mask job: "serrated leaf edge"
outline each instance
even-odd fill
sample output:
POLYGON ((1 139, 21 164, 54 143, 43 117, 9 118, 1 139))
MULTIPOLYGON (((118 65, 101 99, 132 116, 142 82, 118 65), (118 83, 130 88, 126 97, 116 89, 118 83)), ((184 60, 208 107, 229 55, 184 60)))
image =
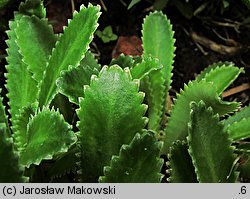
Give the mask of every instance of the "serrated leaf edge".
MULTIPOLYGON (((165 22, 169 24, 169 28, 168 30, 170 33, 170 37, 174 39, 171 39, 173 48, 172 50, 173 54, 171 55, 172 59, 172 61, 170 71, 171 71, 170 74, 169 78, 170 82, 168 83, 166 79, 164 85, 166 90, 165 93, 163 104, 163 110, 162 117, 160 118, 164 118, 164 116, 167 111, 167 99, 168 93, 171 88, 173 73, 172 71, 174 67, 173 68, 174 63, 174 59, 176 55, 175 52, 176 48, 175 45, 176 39, 174 37, 175 31, 173 30, 173 26, 170 21, 165 14, 164 15, 162 11, 153 11, 155 12, 150 12, 145 18, 144 16, 142 27, 141 33, 142 35, 142 41, 143 41, 143 33, 145 23, 150 15, 158 14, 165 19, 165 22)), ((142 43, 142 47, 144 50, 144 47, 143 42, 142 43)))
MULTIPOLYGON (((205 103, 202 101, 198 102, 201 103, 203 103, 205 105, 207 114, 209 114, 211 117, 211 119, 218 121, 218 125, 220 125, 222 130, 224 134, 228 135, 227 132, 224 130, 223 125, 219 120, 219 114, 214 114, 212 107, 206 107, 205 103)), ((190 146, 189 148, 188 146, 188 151, 191 157, 192 162, 195 169, 195 171, 197 178, 198 182, 200 182, 200 174, 198 170, 196 160, 194 160, 193 155, 193 151, 190 146)), ((189 133, 188 136, 186 138, 188 145, 189 145, 191 137, 192 137, 189 133)), ((228 143, 232 143, 232 140, 227 135, 227 139, 228 143)), ((191 127, 191 120, 188 124, 188 131, 190 131, 191 127)), ((233 155, 234 147, 230 145, 229 148, 230 151, 230 148, 233 155)), ((227 180, 230 175, 232 171, 232 168, 231 168, 228 175, 227 176, 225 180, 227 180)), ((191 108, 190 115, 192 115, 193 114, 193 110, 191 108)))
MULTIPOLYGON (((38 157, 33 161, 30 160, 26 162, 26 164, 22 165, 28 168, 33 164, 35 165, 39 165, 40 164, 42 160, 51 160, 55 154, 55 153, 64 153, 68 152, 69 149, 71 145, 75 144, 73 142, 70 146, 66 146, 64 142, 64 145, 57 151, 56 152, 54 151, 51 153, 49 153, 43 157, 38 157), (53 152, 54 154, 52 154, 53 152)), ((58 115, 60 119, 63 123, 67 125, 68 129, 72 129, 72 125, 71 125, 66 122, 65 122, 64 118, 62 114, 60 114, 59 109, 55 110, 55 109, 53 106, 50 110, 48 106, 44 106, 40 109, 38 109, 36 114, 31 116, 29 119, 29 121, 27 127, 27 133, 29 130, 29 126, 31 122, 32 124, 33 118, 35 118, 39 113, 44 114, 45 112, 49 112, 54 115, 58 115)), ((72 137, 75 141, 76 142, 76 136, 72 137)))
MULTIPOLYGON (((73 13, 73 17, 72 19, 68 19, 68 25, 63 27, 63 34, 60 34, 56 43, 54 49, 53 47, 50 57, 47 59, 50 60, 52 56, 55 52, 58 47, 57 47, 59 44, 61 40, 61 38, 65 33, 68 29, 68 28, 71 23, 71 22, 75 15, 79 14, 81 11, 81 10, 86 8, 84 5, 81 5, 80 7, 80 11, 78 12, 75 10, 73 13)), ((52 94, 49 101, 47 96, 46 95, 45 104, 39 104, 40 108, 41 106, 45 106, 51 103, 51 102, 54 98, 58 92, 58 88, 55 84, 55 91, 53 95, 52 94)), ((94 7, 98 12, 97 13, 97 19, 99 18, 101 14, 100 10, 101 8, 99 5, 95 6, 94 6, 90 3, 89 3, 87 8, 94 7)), ((76 67, 79 66, 79 65, 81 61, 85 56, 85 54, 84 53, 81 57, 81 58, 77 64, 76 63, 76 67)), ((90 35, 90 36, 88 39, 88 43, 89 43, 93 40, 94 36, 95 35, 90 35)), ((38 95, 40 99, 41 85, 43 81, 42 79, 40 86, 39 84, 39 89, 38 95)), ((93 28, 95 31, 99 25, 99 23, 96 23, 96 24, 93 28)), ((46 69, 44 72, 43 78, 44 80, 47 74, 46 69)), ((86 51, 90 48, 88 45, 86 51)), ((47 68, 49 64, 49 60, 46 67, 47 68)), ((58 75, 60 75, 60 70, 58 75)))
MULTIPOLYGON (((220 95, 227 87, 233 83, 240 73, 244 72, 244 68, 238 68, 231 62, 220 62, 219 63, 213 63, 215 64, 211 65, 212 68, 213 65, 217 65, 218 64, 218 66, 214 68, 213 68, 207 73, 205 75, 200 81, 199 79, 199 82, 205 79, 205 81, 207 77, 211 75, 215 72, 220 71, 218 70, 223 70, 227 68, 235 68, 239 69, 238 72, 233 79, 229 82, 227 86, 224 87, 220 93, 217 94, 220 95)), ((201 73, 205 71, 204 69, 201 73)), ((197 81, 196 79, 195 81, 197 81)))
MULTIPOLYGON (((239 121, 236 121, 231 124, 230 125, 225 127, 224 129, 227 131, 228 131, 229 135, 230 138, 230 134, 231 132, 230 127, 235 126, 242 122, 242 121, 246 121, 249 120, 250 122, 250 118, 244 118, 239 121)), ((249 132, 249 135, 245 135, 247 136, 241 137, 240 139, 232 140, 234 141, 238 141, 246 139, 250 137, 250 134, 249 132)), ((250 130, 248 131, 250 132, 250 130)))
POLYGON ((176 140, 178 141, 175 141, 172 145, 169 150, 169 153, 167 154, 168 160, 166 163, 166 165, 168 168, 166 171, 167 174, 169 174, 169 178, 168 176, 167 180, 169 183, 173 182, 173 179, 171 175, 172 174, 172 170, 171 165, 172 167, 171 163, 172 155, 171 156, 172 151, 176 145, 180 144, 183 145, 187 145, 186 141, 182 140, 182 141, 180 140, 176 140))
MULTIPOLYGON (((26 61, 20 48, 20 46, 18 52, 22 55, 22 59, 23 63, 25 63, 27 66, 28 71, 30 71, 32 75, 32 78, 38 83, 37 86, 38 91, 37 93, 37 97, 40 91, 41 82, 42 80, 38 82, 34 76, 34 74, 30 68, 29 64, 26 61)), ((39 20, 43 21, 42 22, 46 23, 48 27, 51 32, 52 33, 54 34, 52 25, 49 22, 48 18, 43 18, 39 20)), ((17 37, 15 41, 15 43, 19 46, 17 41, 19 37, 17 33, 16 34, 16 30, 14 30, 15 33, 17 37)), ((48 62, 47 60, 46 65, 44 69, 46 69, 43 72, 43 77, 44 77, 46 70, 47 67, 49 62, 48 62)), ((20 20, 17 23, 17 29, 20 25, 20 21, 19 23, 20 20)), ((52 55, 52 51, 48 58, 48 60, 49 60, 52 55)), ((21 18, 25 17, 29 17, 25 15, 20 18, 21 20, 21 18)), ((30 16, 30 18, 35 17, 37 17, 33 15, 31 16, 30 16)), ((55 47, 51 50, 53 51, 55 47)), ((56 44, 58 41, 57 39, 56 44)))

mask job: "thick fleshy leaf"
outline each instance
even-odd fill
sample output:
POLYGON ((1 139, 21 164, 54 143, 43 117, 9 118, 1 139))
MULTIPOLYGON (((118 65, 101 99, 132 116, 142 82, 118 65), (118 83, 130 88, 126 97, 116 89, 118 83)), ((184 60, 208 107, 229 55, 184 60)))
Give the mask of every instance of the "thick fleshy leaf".
POLYGON ((133 58, 134 62, 134 66, 133 67, 137 64, 141 63, 142 61, 142 56, 134 56, 133 58))
POLYGON ((82 7, 81 8, 79 13, 75 12, 73 18, 65 29, 64 32, 59 39, 54 50, 53 50, 46 69, 44 77, 41 84, 41 89, 39 93, 39 107, 45 106, 50 104, 52 100, 58 92, 58 88, 56 86, 56 80, 60 75, 61 71, 69 69, 68 68, 70 64, 73 67, 77 67, 84 55, 87 51, 89 47, 90 42, 92 41, 94 32, 98 26, 97 21, 100 15, 100 6, 93 6, 90 4, 88 8, 82 7))
POLYGON ((99 178, 99 182, 108 183, 160 183, 163 176, 160 173, 163 163, 163 159, 160 159, 159 156, 160 150, 162 146, 162 143, 156 140, 155 134, 151 132, 146 132, 141 135, 140 134, 136 134, 130 145, 122 145, 120 151, 119 156, 112 156, 111 163, 110 161, 110 166, 104 166, 104 176, 99 178))
POLYGON ((60 92, 69 98, 70 101, 76 104, 79 104, 79 97, 84 97, 84 88, 83 90, 84 85, 88 85, 90 81, 91 76, 94 75, 98 75, 99 72, 95 70, 94 71, 88 66, 82 67, 84 66, 78 66, 77 68, 69 67, 68 71, 63 71, 60 76, 56 82, 60 92))
POLYGON ((131 74, 134 80, 135 79, 142 79, 146 76, 147 76, 153 71, 158 70, 162 68, 162 66, 159 61, 159 60, 150 57, 145 56, 142 61, 141 63, 134 65, 136 66, 131 69, 131 74))
MULTIPOLYGON (((143 54, 146 55, 150 55, 153 57, 158 58, 163 67, 162 71, 164 82, 164 93, 165 93, 163 106, 164 110, 164 114, 165 114, 168 91, 169 91, 172 80, 171 81, 173 67, 175 46, 174 45, 175 40, 174 37, 174 33, 172 29, 172 25, 165 15, 161 12, 156 11, 148 15, 144 20, 142 34, 142 38, 144 51, 143 54)), ((155 79, 150 80, 154 81, 155 79)), ((151 83, 154 84, 154 82, 151 83)))
POLYGON ((243 119, 250 118, 250 106, 247 106, 245 107, 239 111, 237 112, 233 115, 228 117, 227 119, 223 120, 223 121, 225 128, 226 128, 235 123, 239 122, 243 119))
POLYGON ((42 1, 40 0, 26 0, 25 2, 21 2, 19 8, 19 10, 20 14, 30 16, 34 15, 38 17, 39 18, 45 18, 46 16, 46 10, 44 6, 42 1))
POLYGON ((184 86, 184 90, 181 90, 180 94, 178 94, 171 112, 169 120, 165 129, 165 139, 163 153, 167 153, 170 147, 174 141, 179 140, 185 140, 187 135, 188 129, 188 124, 190 112, 190 108, 189 104, 193 101, 198 103, 200 100, 204 101, 207 106, 211 106, 215 112, 219 114, 219 115, 223 115, 235 111, 239 107, 239 103, 235 102, 225 102, 221 100, 217 94, 216 88, 213 83, 203 80, 199 82, 195 81, 184 86))
POLYGON ((144 93, 145 91, 148 107, 149 105, 148 111, 148 115, 149 119, 148 128, 152 130, 157 130, 161 127, 160 123, 164 114, 165 107, 163 106, 164 102, 165 90, 164 84, 163 71, 161 70, 162 66, 159 61, 159 60, 150 56, 149 56, 144 55, 141 63, 139 63, 133 68, 131 70, 132 77, 137 79, 141 79, 142 84, 141 88, 144 93))
POLYGON ((206 75, 210 73, 210 72, 218 67, 220 67, 224 65, 230 65, 233 63, 229 62, 218 62, 214 63, 208 66, 202 71, 200 73, 196 78, 197 81, 200 81, 206 77, 206 75))
POLYGON ((7 95, 9 99, 10 110, 11 118, 13 125, 15 125, 15 121, 20 109, 29 105, 35 102, 37 94, 37 82, 33 79, 30 71, 27 70, 28 66, 23 62, 23 58, 19 52, 19 48, 16 42, 17 37, 15 31, 17 27, 17 24, 21 17, 18 13, 17 15, 16 13, 14 21, 10 22, 10 29, 7 33, 9 38, 7 41, 8 48, 7 51, 8 55, 7 59, 8 65, 6 68, 8 73, 6 74, 8 94, 7 95))
POLYGON ((172 26, 170 22, 165 15, 161 12, 155 11, 145 18, 144 20, 142 33, 143 37, 142 37, 144 52, 145 55, 150 55, 154 57, 159 59, 160 62, 163 66, 163 71, 165 82, 166 80, 165 85, 168 92, 169 86, 170 88, 172 73, 171 73, 173 66, 172 67, 173 62, 174 54, 175 49, 174 44, 175 41, 173 37, 174 33, 172 29, 172 26))
MULTIPOLYGON (((135 64, 132 56, 122 54, 120 55, 118 56, 120 57, 114 58, 112 59, 110 64, 108 65, 110 66, 114 65, 118 65, 122 68, 124 69, 125 68, 130 68, 130 69, 134 67, 135 64)), ((131 72, 132 74, 132 71, 131 72)))
POLYGON ((189 152, 193 162, 197 176, 198 181, 207 183, 212 182, 217 183, 222 182, 226 182, 230 176, 235 163, 235 159, 233 155, 233 149, 230 145, 232 144, 228 137, 227 131, 224 131, 222 123, 219 122, 219 118, 217 114, 215 115, 211 107, 207 108, 203 101, 196 103, 191 103, 191 116, 189 124, 188 133, 188 138, 189 152))
POLYGON ((170 149, 170 152, 168 156, 169 158, 169 164, 170 169, 168 169, 168 173, 170 174, 169 181, 169 182, 174 183, 196 183, 197 181, 197 177, 195 171, 195 169, 193 165, 192 160, 188 152, 188 148, 187 144, 183 141, 177 141, 175 142, 174 142, 170 149))
POLYGON ((18 151, 22 151, 24 149, 25 145, 27 142, 27 126, 32 116, 34 116, 36 110, 37 104, 33 104, 29 106, 22 108, 16 118, 15 125, 12 127, 13 131, 14 144, 18 151))
POLYGON ((218 62, 220 63, 215 63, 209 66, 198 76, 197 76, 196 80, 199 82, 203 79, 204 79, 208 82, 213 82, 217 89, 217 94, 220 95, 239 75, 243 70, 237 67, 235 67, 233 63, 227 62, 218 62))
POLYGON ((74 133, 71 131, 71 127, 65 121, 60 113, 52 109, 51 111, 45 108, 40 112, 39 112, 34 116, 30 120, 27 126, 27 135, 25 147, 20 153, 20 163, 28 168, 32 163, 37 165, 44 159, 52 159, 53 155, 61 153, 67 152, 68 149, 75 141, 74 133))
POLYGON ((85 54, 84 58, 81 60, 80 65, 83 66, 88 66, 93 70, 95 70, 100 71, 101 67, 100 63, 99 65, 98 62, 93 54, 89 51, 88 50, 85 54))
POLYGON ((17 43, 20 49, 20 51, 23 57, 24 62, 28 65, 29 69, 32 73, 34 78, 38 82, 42 81, 43 76, 49 57, 57 39, 53 32, 52 25, 51 27, 46 19, 40 19, 35 16, 28 17, 30 16, 23 16, 18 22, 16 30, 17 38, 17 43))
POLYGON ((14 152, 13 143, 12 139, 10 137, 10 132, 5 132, 9 129, 8 125, 7 118, 5 114, 4 107, 2 103, 2 99, 0 96, 0 158, 1 156, 0 167, 1 170, 0 175, 0 183, 5 183, 12 182, 10 183, 17 182, 23 182, 24 178, 22 177, 23 171, 23 170, 19 165, 18 159, 18 155, 14 152))
POLYGON ((242 140, 250 137, 250 116, 249 118, 245 118, 238 122, 236 122, 226 127, 225 129, 228 131, 229 135, 230 138, 235 141, 242 140))
POLYGON ((0 170, 1 168, 0 177, 0 183, 15 182, 23 182, 24 179, 22 177, 23 172, 21 168, 19 167, 18 158, 17 154, 14 152, 13 145, 13 141, 12 141, 10 132, 5 131, 9 131, 9 127, 8 122, 2 102, 2 98, 0 96, 0 170))
POLYGON ((235 114, 229 117, 223 121, 225 130, 227 130, 229 134, 229 137, 235 141, 241 140, 250 137, 250 106, 247 106, 235 114))
MULTIPOLYGON (((7 118, 5 113, 5 109, 2 103, 2 98, 0 95, 0 123, 5 125, 6 126, 5 122, 6 123, 7 122, 7 118)), ((1 90, 0 88, 0 92, 1 94, 1 90)))
POLYGON ((142 84, 141 89, 146 93, 146 97, 148 105, 148 116, 149 120, 148 124, 148 128, 152 130, 159 130, 161 121, 163 116, 165 112, 163 111, 165 110, 164 103, 165 91, 163 73, 162 68, 162 64, 160 64, 159 60, 150 56, 144 55, 141 63, 139 63, 133 68, 131 70, 132 77, 138 79, 142 79, 142 84))
MULTIPOLYGON (((8 119, 5 112, 5 108, 2 102, 3 102, 1 95, 0 97, 0 129, 1 127, 5 128, 7 134, 6 135, 6 136, 11 137, 11 133, 8 122, 8 119)), ((1 90, 0 88, 0 92, 1 94, 1 90)))
POLYGON ((148 105, 149 105, 148 111, 148 115, 149 119, 148 128, 152 130, 159 130, 161 127, 161 119, 162 121, 164 114, 165 116, 165 105, 164 107, 165 101, 165 91, 164 93, 165 88, 164 84, 163 71, 161 70, 156 70, 158 71, 153 71, 147 76, 143 82, 144 87, 143 90, 145 90, 148 105))
POLYGON ((51 103, 50 107, 54 107, 54 109, 58 109, 61 114, 62 114, 64 118, 67 123, 72 124, 73 121, 76 120, 75 110, 74 109, 68 98, 60 93, 58 93, 55 97, 51 103))
POLYGON ((50 180, 50 182, 54 180, 56 178, 58 178, 71 172, 72 171, 76 171, 76 163, 78 159, 75 154, 77 150, 76 151, 76 147, 72 149, 71 149, 65 154, 64 154, 56 159, 55 163, 53 165, 49 170, 47 175, 50 180))
POLYGON ((63 71, 60 76, 56 82, 60 92, 69 98, 70 101, 76 104, 79 104, 79 97, 84 97, 84 88, 83 90, 84 85, 88 85, 90 84, 90 80, 92 75, 98 75, 99 73, 99 64, 90 66, 87 64, 92 64, 86 60, 85 58, 77 68, 69 67, 68 71, 63 71))
POLYGON ((12 139, 6 137, 6 127, 0 125, 0 171, 1 169, 0 176, 0 183, 16 183, 23 182, 24 180, 23 176, 22 178, 23 173, 23 169, 19 166, 18 155, 14 152, 12 139))
POLYGON ((130 72, 127 70, 122 70, 119 66, 115 65, 109 68, 105 67, 102 69, 98 77, 93 76, 90 85, 85 87, 85 98, 80 100, 80 109, 76 112, 80 120, 78 124, 80 131, 81 156, 82 180, 86 182, 97 182, 99 176, 102 175, 103 166, 107 165, 112 155, 118 155, 121 145, 130 143, 136 132, 140 132, 146 123, 146 118, 142 118, 146 111, 146 106, 142 104, 144 94, 138 92, 139 88, 139 83, 135 79, 133 82, 130 72))

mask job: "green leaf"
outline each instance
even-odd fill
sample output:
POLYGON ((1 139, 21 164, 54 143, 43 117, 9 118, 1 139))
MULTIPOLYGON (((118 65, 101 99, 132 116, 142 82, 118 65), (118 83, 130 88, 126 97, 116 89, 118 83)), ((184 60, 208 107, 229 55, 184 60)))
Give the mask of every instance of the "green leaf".
POLYGON ((170 147, 174 141, 179 140, 185 140, 187 135, 188 129, 188 123, 189 119, 190 111, 191 110, 189 105, 191 101, 198 102, 201 100, 205 102, 207 106, 211 106, 215 112, 219 114, 219 115, 223 115, 229 113, 233 111, 239 107, 239 103, 235 102, 226 102, 221 100, 217 94, 216 88, 213 83, 203 80, 199 82, 195 81, 184 86, 184 90, 181 90, 180 94, 177 95, 177 99, 174 101, 174 105, 172 111, 171 111, 169 120, 165 129, 165 133, 166 133, 163 152, 167 153, 170 147))
POLYGON ((117 40, 117 38, 118 38, 116 34, 114 34, 111 26, 106 26, 108 27, 105 27, 103 31, 98 30, 96 31, 96 35, 100 38, 101 38, 104 43, 107 43, 111 41, 117 40))
POLYGON ((84 67, 84 66, 88 66, 93 70, 95 70, 100 71, 101 67, 100 63, 99 65, 93 54, 89 51, 88 50, 85 54, 85 57, 81 60, 80 65, 84 67))
POLYGON ((84 88, 83 90, 84 85, 88 85, 90 84, 90 80, 92 75, 97 75, 99 74, 99 65, 89 66, 88 63, 83 60, 79 66, 75 68, 71 67, 69 67, 68 71, 62 71, 61 76, 57 79, 56 83, 58 88, 61 93, 68 97, 70 101, 76 104, 79 104, 79 97, 84 97, 84 88))
POLYGON ((140 80, 144 78, 144 77, 149 75, 152 71, 158 70, 162 68, 162 66, 159 62, 159 60, 149 57, 144 56, 143 59, 141 63, 134 65, 136 66, 131 69, 131 74, 134 80, 135 79, 140 79, 140 80))
POLYGON ((29 106, 21 109, 19 114, 16 117, 15 125, 12 127, 14 135, 13 133, 14 142, 15 146, 19 152, 23 150, 25 147, 26 142, 27 144, 27 126, 31 118, 31 117, 35 115, 36 107, 37 109, 37 104, 33 104, 29 106))
POLYGON ((217 92, 219 96, 228 86, 232 84, 232 83, 239 75, 243 70, 239 68, 234 66, 233 63, 227 62, 220 62, 211 65, 202 72, 201 73, 196 79, 199 82, 203 79, 208 82, 213 82, 213 83, 217 88, 217 92))
POLYGON ((92 73, 93 75, 97 75, 98 73, 98 71, 93 71, 89 66, 85 66, 85 67, 80 66, 76 68, 69 67, 68 71, 63 71, 58 79, 56 83, 58 87, 60 92, 69 98, 70 101, 76 104, 79 104, 79 97, 84 97, 84 91, 83 86, 89 84, 92 73))
MULTIPOLYGON (((0 124, 4 124, 2 125, 6 126, 7 118, 6 119, 5 109, 2 103, 2 98, 0 95, 0 124)), ((0 92, 1 94, 1 90, 0 88, 0 92)))
POLYGON ((68 148, 75 142, 75 138, 74 134, 71 130, 71 127, 64 120, 60 113, 52 109, 51 111, 46 108, 39 112, 34 116, 32 118, 29 122, 27 126, 27 135, 25 147, 20 153, 20 163, 28 168, 32 164, 38 165, 44 159, 52 159, 54 155, 61 153, 67 152, 68 148))
POLYGON ((75 12, 72 20, 69 22, 68 27, 65 28, 64 33, 59 39, 54 50, 53 50, 47 67, 45 73, 44 78, 41 84, 41 89, 39 93, 39 107, 42 107, 44 105, 49 105, 52 100, 59 90, 56 86, 56 81, 59 76, 61 71, 69 69, 68 68, 70 64, 73 67, 77 67, 86 52, 87 52, 89 45, 93 38, 93 34, 98 26, 97 21, 100 15, 100 6, 93 6, 90 4, 88 8, 82 7, 79 13, 75 12))
POLYGON ((203 182, 207 183, 212 182, 216 183, 223 182, 227 182, 228 178, 230 177, 231 171, 234 166, 234 162, 233 149, 230 145, 231 145, 231 141, 229 140, 227 132, 223 130, 223 125, 219 121, 218 115, 215 115, 211 107, 207 108, 202 101, 198 103, 191 103, 191 116, 189 124, 188 133, 188 138, 189 152, 192 159, 195 167, 195 171, 199 182, 203 182))
POLYGON ((23 15, 31 16, 34 15, 38 17, 39 18, 45 18, 46 16, 46 10, 44 6, 42 1, 40 0, 26 0, 25 2, 21 2, 20 6, 19 7, 19 13, 23 15))
POLYGON ((142 56, 133 56, 132 59, 133 59, 133 63, 132 67, 129 68, 131 68, 135 66, 137 64, 141 63, 142 61, 142 56))
POLYGON ((10 22, 10 29, 7 33, 9 38, 7 41, 8 48, 7 51, 8 55, 7 59, 8 65, 6 68, 7 72, 6 76, 7 82, 6 86, 8 91, 7 97, 8 96, 9 100, 11 119, 14 126, 15 124, 16 117, 19 113, 19 110, 35 102, 37 94, 37 82, 32 78, 32 74, 28 71, 27 66, 22 60, 23 58, 19 52, 19 48, 16 43, 16 36, 15 31, 17 27, 17 23, 22 17, 16 13, 14 21, 10 22))
POLYGON ((146 123, 146 118, 142 118, 146 111, 146 106, 142 104, 144 94, 138 92, 139 88, 139 84, 137 80, 132 80, 129 70, 123 71, 119 66, 115 65, 108 68, 104 66, 98 77, 92 76, 90 86, 85 86, 85 98, 80 100, 80 108, 77 112, 80 121, 77 125, 81 132, 79 138, 81 146, 81 156, 82 179, 86 182, 97 182, 99 176, 104 174, 102 172, 103 166, 107 165, 112 155, 117 155, 122 144, 129 144, 136 132, 140 132, 146 123))
POLYGON ((118 39, 118 36, 116 34, 112 34, 110 37, 110 41, 114 41, 118 39))
MULTIPOLYGON (((3 104, 3 100, 1 96, 0 97, 0 128, 5 128, 8 138, 11 137, 11 133, 8 122, 8 119, 5 112, 5 108, 3 104)), ((0 94, 1 92, 1 87, 0 89, 0 94)))
POLYGON ((0 173, 0 183, 15 183, 24 182, 25 179, 22 177, 23 173, 23 169, 19 166, 18 157, 18 155, 14 152, 12 139, 10 138, 6 138, 6 128, 1 125, 0 128, 0 168, 1 172, 0 173))
POLYGON ((174 44, 175 41, 173 37, 174 33, 172 29, 172 26, 170 22, 165 15, 161 12, 156 11, 147 16, 144 20, 142 33, 143 37, 142 38, 144 50, 144 55, 150 55, 154 57, 159 59, 160 62, 163 66, 162 71, 163 71, 165 83, 164 86, 166 86, 166 91, 167 93, 170 87, 172 74, 171 72, 173 68, 173 63, 174 53, 175 49, 174 44))
POLYGON ((178 141, 174 142, 170 149, 170 152, 168 156, 169 158, 169 165, 170 169, 167 171, 170 173, 169 182, 176 183, 196 183, 197 181, 197 177, 195 171, 195 169, 193 165, 192 160, 188 152, 188 147, 186 143, 182 141, 183 142, 176 140, 178 141))
POLYGON ((62 155, 63 156, 58 157, 52 166, 49 170, 47 175, 51 182, 56 178, 58 178, 71 172, 76 170, 76 163, 78 159, 75 154, 77 150, 75 146, 74 148, 70 149, 67 153, 62 155))
POLYGON ((226 128, 234 123, 240 122, 242 119, 246 118, 250 118, 250 106, 247 106, 245 107, 239 111, 237 112, 233 115, 228 117, 227 119, 223 120, 225 127, 226 128))
POLYGON ((157 130, 161 127, 160 123, 164 114, 165 107, 163 106, 164 102, 165 90, 164 84, 163 71, 161 70, 162 66, 159 61, 159 60, 150 56, 143 56, 143 58, 142 62, 137 64, 131 71, 133 78, 135 78, 141 76, 142 81, 142 85, 141 88, 146 94, 147 103, 149 107, 148 110, 148 115, 149 119, 148 128, 152 130, 157 130))
POLYGON ((130 5, 129 3, 128 9, 130 9, 136 4, 140 2, 142 0, 131 0, 130 5))
POLYGON ((223 120, 225 131, 226 129, 229 133, 230 138, 236 141, 244 139, 250 137, 250 124, 249 126, 250 118, 250 106, 247 106, 235 114, 233 115, 228 117, 227 119, 223 120))
POLYGON ((67 123, 72 124, 73 121, 76 120, 76 116, 75 111, 73 107, 68 98, 60 93, 58 93, 55 97, 51 103, 50 107, 54 107, 54 109, 58 109, 61 114, 62 114, 64 118, 67 123))
POLYGON ((101 38, 102 36, 102 32, 99 30, 97 30, 96 33, 97 36, 101 38))
MULTIPOLYGON (((171 23, 163 13, 155 11, 148 16, 144 19, 142 34, 142 39, 144 51, 143 54, 148 56, 150 55, 153 57, 158 58, 163 67, 162 72, 164 83, 162 86, 164 86, 164 93, 162 107, 163 105, 162 118, 166 111, 167 107, 166 105, 168 92, 172 81, 171 79, 172 75, 173 63, 175 47, 174 45, 175 39, 173 38, 174 32, 173 32, 171 23)), ((160 81, 156 78, 153 78, 149 81, 160 81)), ((153 85, 158 85, 158 83, 152 82, 153 85)), ((157 97, 156 95, 152 97, 157 97)))
POLYGON ((29 69, 33 74, 36 81, 39 82, 43 79, 43 75, 46 68, 47 62, 57 39, 53 32, 52 26, 49 25, 47 19, 40 19, 35 16, 29 17, 24 15, 18 22, 16 30, 17 38, 17 43, 20 49, 20 51, 24 59, 24 62, 28 65, 29 69))
POLYGON ((120 57, 114 58, 112 59, 110 64, 108 65, 111 66, 116 64, 118 65, 122 68, 124 69, 125 68, 130 68, 130 69, 134 67, 135 65, 134 61, 132 56, 122 54, 120 55, 118 56, 120 57))
POLYGON ((214 70, 218 67, 220 67, 224 65, 224 64, 229 65, 233 63, 229 62, 216 62, 218 63, 214 63, 208 66, 202 71, 200 73, 196 78, 196 81, 200 82, 201 81, 204 79, 205 79, 205 78, 210 72, 214 70))
POLYGON ((162 143, 157 141, 154 133, 149 131, 141 134, 137 133, 132 141, 129 145, 122 145, 120 151, 119 156, 112 156, 110 166, 104 166, 104 176, 99 178, 99 182, 106 183, 160 183, 163 176, 160 173, 163 163, 163 159, 160 159, 159 156, 160 150, 162 146, 162 143))
POLYGON ((238 122, 236 122, 226 127, 225 130, 227 130, 229 134, 229 136, 232 140, 237 141, 245 139, 250 137, 250 116, 249 118, 245 118, 238 122))

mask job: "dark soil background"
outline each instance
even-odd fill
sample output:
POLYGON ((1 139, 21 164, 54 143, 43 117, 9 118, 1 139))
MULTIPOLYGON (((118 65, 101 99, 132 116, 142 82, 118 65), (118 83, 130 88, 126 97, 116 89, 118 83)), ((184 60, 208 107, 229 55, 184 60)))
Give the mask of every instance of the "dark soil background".
MULTIPOLYGON (((171 21, 175 32, 176 46, 172 88, 170 92, 171 97, 174 97, 184 84, 194 79, 197 74, 210 64, 220 61, 229 61, 234 62, 236 66, 244 68, 245 72, 231 85, 230 89, 250 82, 250 12, 246 6, 238 0, 232 1, 229 6, 222 14, 218 8, 213 7, 204 11, 197 16, 190 18, 185 17, 176 6, 168 5, 163 11, 171 21), (210 47, 210 43, 206 41, 215 42, 220 46, 234 47, 238 49, 236 53, 228 54, 214 51, 210 47), (206 44, 201 44, 191 36, 195 33, 200 36, 206 44)), ((67 19, 72 17, 72 1, 74 6, 75 10, 79 10, 81 4, 87 5, 89 3, 102 5, 102 14, 99 21, 99 30, 103 30, 107 26, 111 25, 114 33, 119 36, 134 36, 141 37, 141 33, 143 18, 153 10, 149 8, 153 5, 146 1, 143 1, 128 11, 127 6, 131 0, 93 0, 89 1, 83 0, 46 0, 45 3, 49 20, 53 26, 56 33, 61 33, 64 27, 67 23, 67 19)), ((17 10, 20 1, 14 1, 0 12, 0 83, 4 97, 7 91, 4 87, 5 81, 4 77, 6 61, 5 59, 7 47, 5 41, 8 38, 4 31, 8 30, 8 21, 13 18, 13 12, 17 10)), ((116 47, 117 41, 105 43, 99 38, 95 37, 91 45, 91 51, 96 54, 100 64, 105 65, 109 64, 116 47)), ((246 89, 245 90, 229 96, 225 100, 234 101, 241 101, 243 106, 250 104, 249 103, 250 90, 246 89)), ((201 0, 193 1, 193 6, 197 8, 201 4, 201 0)))

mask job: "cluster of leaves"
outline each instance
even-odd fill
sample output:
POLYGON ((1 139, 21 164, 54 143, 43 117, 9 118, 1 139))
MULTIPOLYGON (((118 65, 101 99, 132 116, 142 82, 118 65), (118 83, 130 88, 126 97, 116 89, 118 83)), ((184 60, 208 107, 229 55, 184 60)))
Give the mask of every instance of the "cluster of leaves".
POLYGON ((100 38, 101 38, 104 43, 107 43, 111 41, 117 40, 117 38, 118 38, 116 34, 114 34, 111 26, 106 26, 108 27, 105 27, 103 31, 98 30, 96 31, 96 35, 100 38))
POLYGON ((174 35, 171 23, 162 12, 152 12, 143 20, 142 37, 144 51, 142 57, 121 56, 111 61, 110 65, 101 67, 88 49, 98 25, 97 21, 100 15, 100 6, 81 7, 80 11, 76 12, 61 35, 55 35, 46 18, 45 8, 40 0, 26 0, 19 8, 10 24, 8 33, 7 82, 11 128, 6 117, 5 109, 0 102, 0 171, 0 182, 12 182, 33 181, 38 174, 35 165, 39 165, 44 178, 37 181, 52 181, 71 172, 75 179, 85 182, 160 182, 163 176, 160 172, 163 165, 160 155, 168 155, 169 159, 168 163, 171 182, 234 182, 238 180, 239 171, 242 178, 248 177, 250 143, 242 140, 250 137, 250 112, 249 106, 232 116, 224 117, 240 108, 240 103, 223 101, 219 95, 235 80, 242 70, 228 62, 213 64, 206 69, 194 80, 188 83, 176 98, 167 123, 165 121, 167 98, 171 83, 174 55, 174 35), (239 158, 244 158, 245 164, 237 165, 239 158))

